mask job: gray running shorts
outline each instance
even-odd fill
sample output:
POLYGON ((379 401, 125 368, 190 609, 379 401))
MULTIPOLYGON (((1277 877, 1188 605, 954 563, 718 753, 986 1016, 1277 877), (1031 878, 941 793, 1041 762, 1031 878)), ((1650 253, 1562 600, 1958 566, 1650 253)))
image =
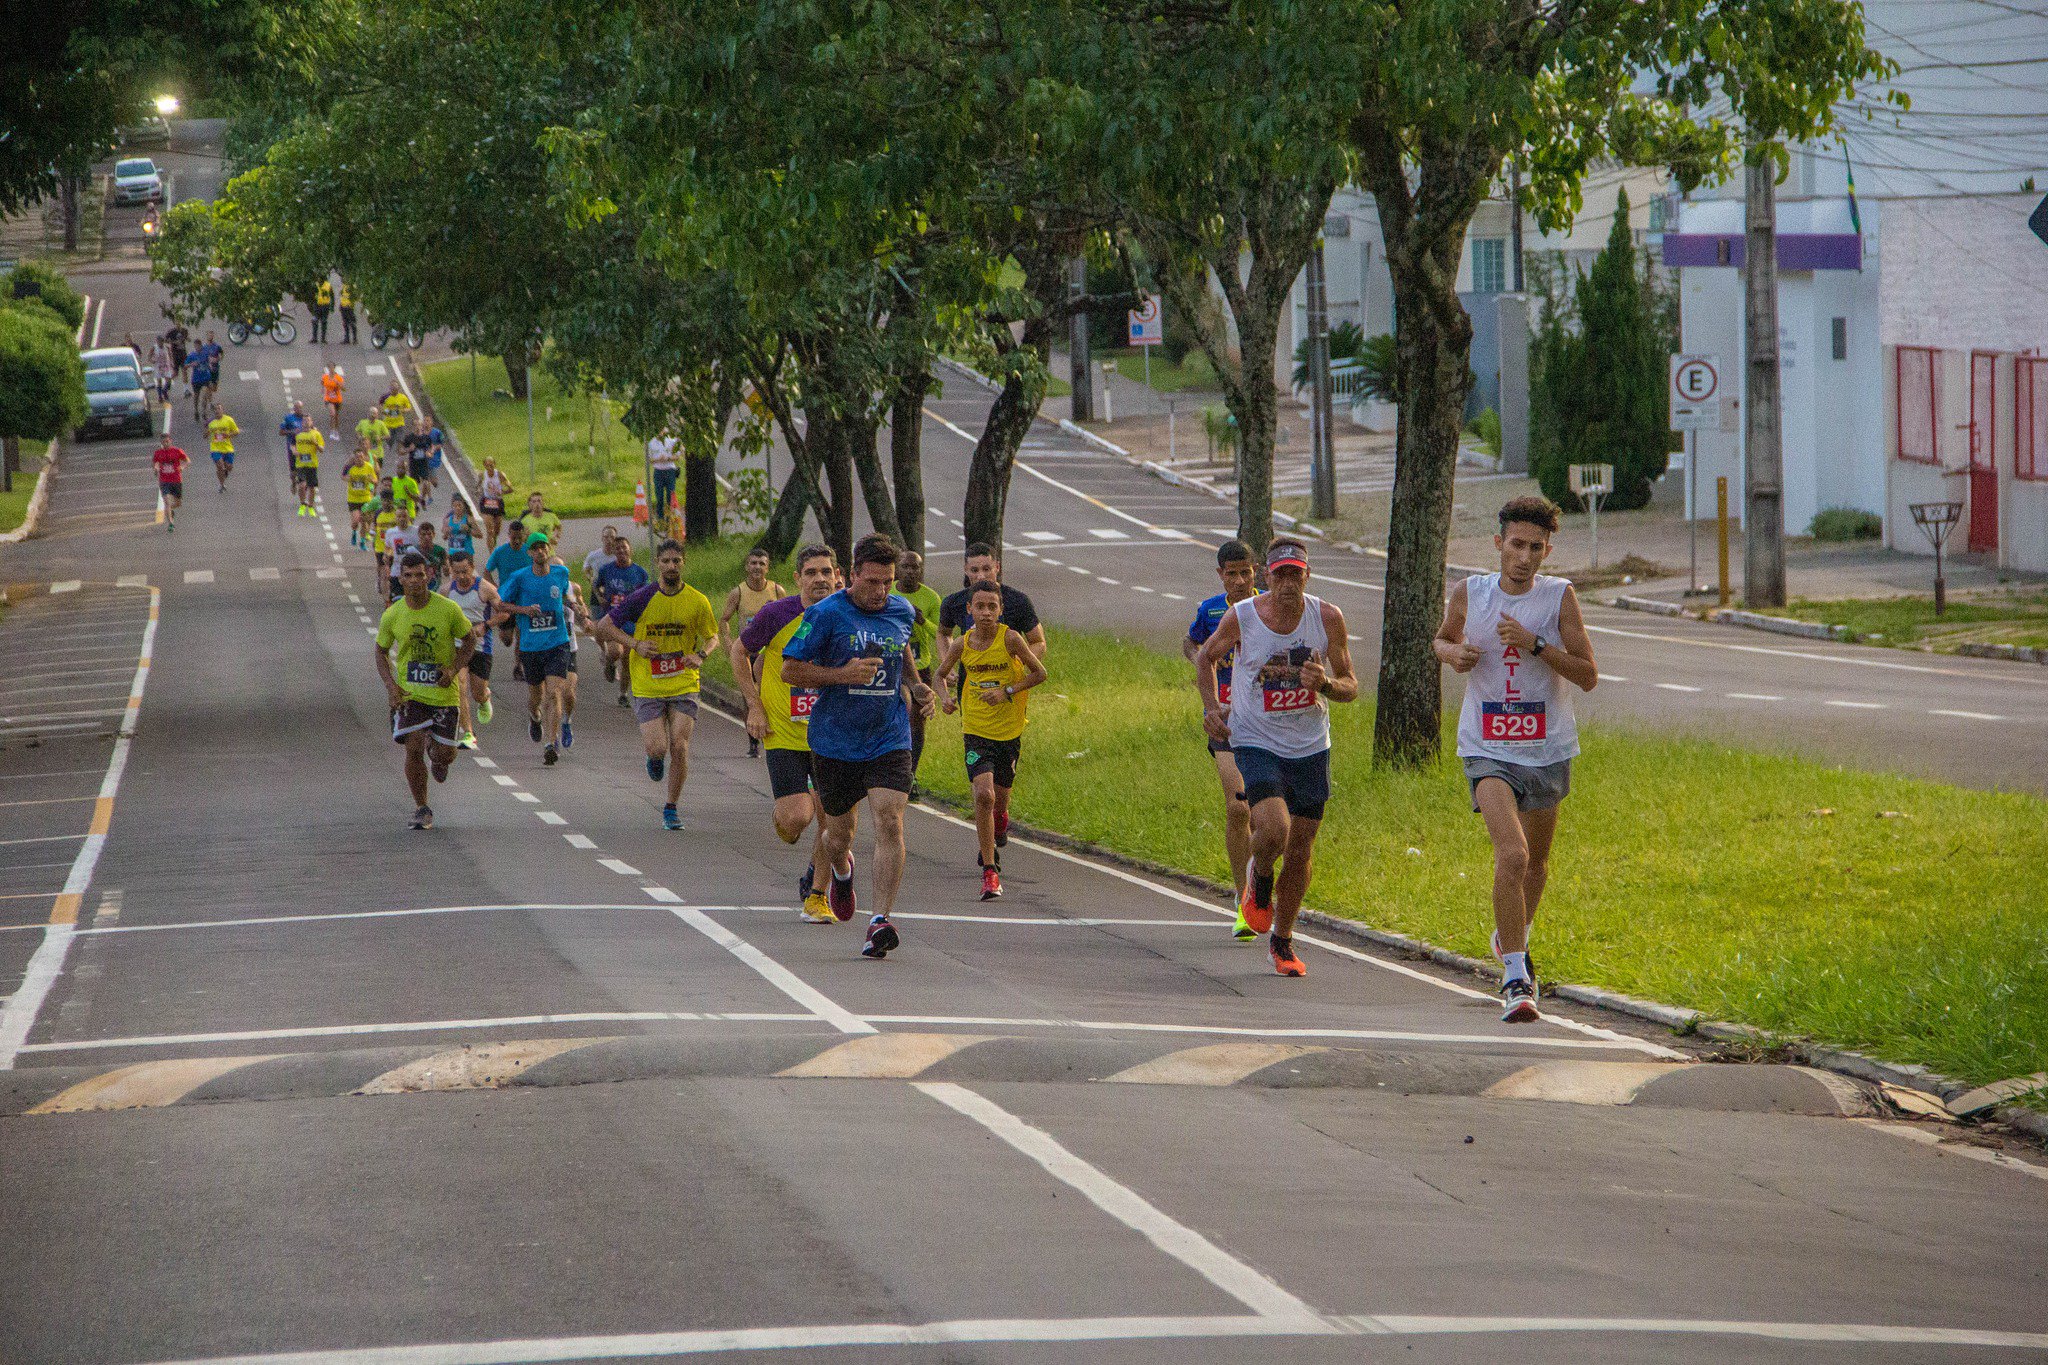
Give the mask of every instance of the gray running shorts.
POLYGON ((661 719, 671 713, 689 717, 694 721, 699 709, 698 698, 692 694, 647 698, 635 695, 632 700, 636 723, 643 724, 661 719))
POLYGON ((1463 757, 1462 764, 1473 794, 1473 810, 1477 813, 1476 788, 1481 779, 1491 777, 1502 779, 1513 791, 1518 811, 1528 811, 1555 808, 1569 793, 1571 760, 1536 766, 1516 764, 1485 757, 1463 757))

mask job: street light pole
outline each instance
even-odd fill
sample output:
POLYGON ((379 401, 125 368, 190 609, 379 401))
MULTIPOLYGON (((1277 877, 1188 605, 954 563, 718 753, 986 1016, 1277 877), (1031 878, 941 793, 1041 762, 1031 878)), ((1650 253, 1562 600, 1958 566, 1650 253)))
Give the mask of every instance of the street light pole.
POLYGON ((1311 516, 1324 520, 1335 517, 1336 511, 1330 366, 1329 361, 1327 298, 1324 243, 1319 236, 1306 261, 1307 316, 1311 394, 1311 516))
POLYGON ((1781 381, 1775 246, 1775 196, 1776 164, 1764 145, 1752 142, 1746 176, 1745 259, 1744 263, 1747 381, 1745 416, 1744 597, 1746 607, 1783 606, 1786 600, 1782 481, 1781 381))

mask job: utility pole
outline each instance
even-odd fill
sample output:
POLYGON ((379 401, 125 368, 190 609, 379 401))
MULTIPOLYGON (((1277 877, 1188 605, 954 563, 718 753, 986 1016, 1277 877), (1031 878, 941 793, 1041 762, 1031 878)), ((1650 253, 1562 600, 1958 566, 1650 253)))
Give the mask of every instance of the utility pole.
POLYGON ((1306 261, 1306 283, 1311 401, 1311 517, 1328 520, 1336 515, 1336 505, 1328 316, 1324 241, 1319 235, 1306 261))
MULTIPOLYGON (((1072 391, 1072 421, 1087 422, 1093 419, 1093 380, 1090 355, 1090 314, 1077 305, 1070 315, 1070 383, 1072 391)), ((1077 254, 1070 263, 1070 299, 1079 300, 1087 293, 1085 258, 1077 254)))
POLYGON ((1775 195, 1776 163, 1763 144, 1751 143, 1746 171, 1745 306, 1747 401, 1745 407, 1744 601, 1748 607, 1782 606, 1786 600, 1783 515, 1780 356, 1775 253, 1775 195))
POLYGON ((1525 287, 1522 214, 1520 203, 1521 176, 1518 162, 1511 160, 1509 192, 1511 274, 1512 293, 1523 294, 1525 287))

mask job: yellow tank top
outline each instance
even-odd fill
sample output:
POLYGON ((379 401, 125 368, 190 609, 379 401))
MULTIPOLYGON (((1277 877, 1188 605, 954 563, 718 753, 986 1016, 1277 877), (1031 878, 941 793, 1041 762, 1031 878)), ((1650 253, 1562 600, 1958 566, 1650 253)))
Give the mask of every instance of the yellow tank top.
POLYGON ((739 615, 742 626, 751 621, 762 607, 787 595, 773 580, 766 582, 762 591, 756 592, 743 581, 738 585, 739 601, 739 615))
POLYGON ((378 468, 368 461, 361 461, 349 467, 346 472, 348 500, 354 502, 366 502, 374 492, 378 481, 378 468))
POLYGON ((1007 698, 1001 689, 1021 681, 1025 673, 1022 662, 1011 649, 1012 633, 1008 627, 999 627, 996 641, 987 649, 976 649, 969 639, 964 640, 961 662, 965 675, 961 704, 963 729, 967 734, 989 739, 1008 740, 1020 737, 1025 727, 1027 694, 1007 698))
POLYGON ((710 602, 701 592, 686 584, 673 596, 656 590, 643 607, 633 630, 633 639, 653 642, 659 652, 652 660, 635 651, 630 657, 631 687, 635 696, 650 698, 690 695, 700 691, 700 669, 681 665, 682 658, 701 651, 716 634, 716 621, 710 602))

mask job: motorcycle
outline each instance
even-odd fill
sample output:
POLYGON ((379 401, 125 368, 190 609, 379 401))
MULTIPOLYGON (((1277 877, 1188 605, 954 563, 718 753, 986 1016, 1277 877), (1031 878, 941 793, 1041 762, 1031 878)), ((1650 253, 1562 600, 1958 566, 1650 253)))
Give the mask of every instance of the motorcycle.
POLYGON ((297 327, 290 314, 279 309, 267 316, 230 322, 226 328, 230 342, 238 346, 248 343, 251 336, 268 336, 270 340, 279 345, 291 344, 297 337, 297 327))

